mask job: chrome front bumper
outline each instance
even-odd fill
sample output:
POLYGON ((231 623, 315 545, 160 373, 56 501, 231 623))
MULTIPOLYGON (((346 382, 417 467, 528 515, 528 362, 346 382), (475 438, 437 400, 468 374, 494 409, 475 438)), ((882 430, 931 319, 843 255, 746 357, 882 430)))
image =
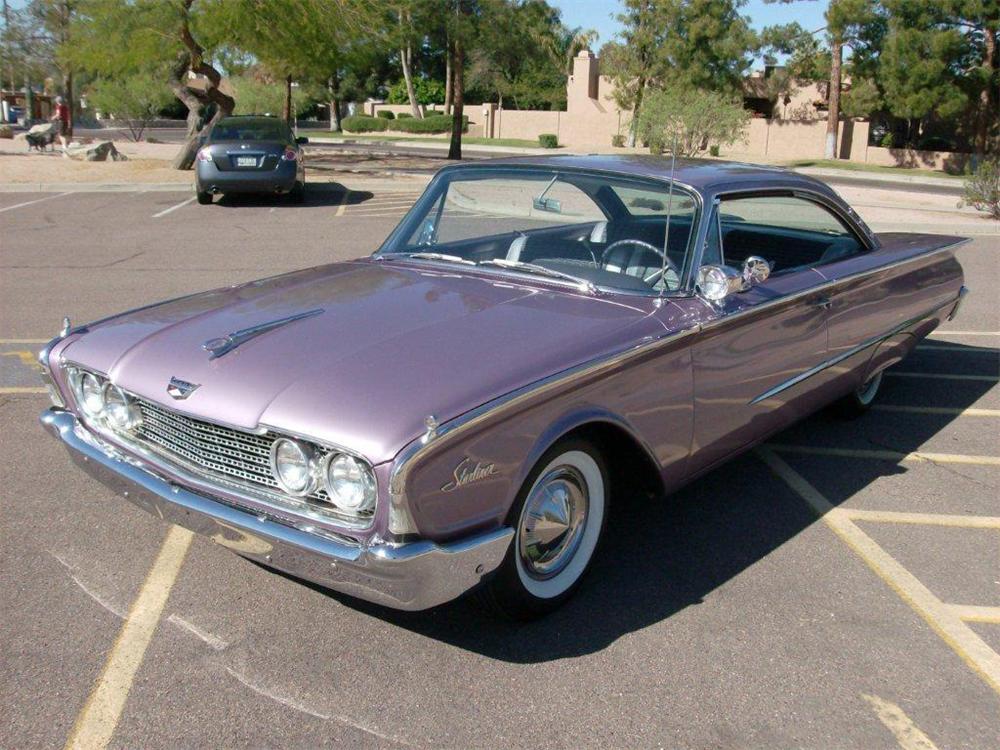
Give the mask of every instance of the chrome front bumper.
POLYGON ((407 610, 423 610, 453 599, 477 585, 483 576, 499 567, 510 545, 513 529, 505 528, 445 545, 423 540, 399 545, 382 544, 361 546, 304 531, 249 513, 181 487, 111 448, 85 430, 72 413, 54 407, 42 413, 40 420, 47 430, 61 440, 75 463, 92 476, 134 504, 167 521, 206 536, 246 558, 337 591, 392 608, 407 610))

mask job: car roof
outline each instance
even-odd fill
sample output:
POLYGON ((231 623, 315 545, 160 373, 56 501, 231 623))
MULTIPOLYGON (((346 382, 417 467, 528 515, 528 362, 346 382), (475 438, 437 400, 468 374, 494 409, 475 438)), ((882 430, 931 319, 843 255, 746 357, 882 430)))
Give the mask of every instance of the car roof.
POLYGON ((243 123, 280 123, 284 124, 284 120, 275 116, 263 115, 229 115, 221 118, 216 124, 223 123, 228 123, 236 121, 243 123))
MULTIPOLYGON (((797 186, 830 193, 830 189, 820 181, 781 167, 711 159, 677 158, 673 177, 676 182, 706 193, 716 192, 722 189, 746 189, 784 187, 793 188, 797 186)), ((622 175, 667 180, 671 177, 671 157, 641 154, 590 154, 584 155, 524 156, 485 160, 467 165, 458 165, 444 169, 472 169, 495 166, 534 167, 549 169, 591 170, 622 175)))

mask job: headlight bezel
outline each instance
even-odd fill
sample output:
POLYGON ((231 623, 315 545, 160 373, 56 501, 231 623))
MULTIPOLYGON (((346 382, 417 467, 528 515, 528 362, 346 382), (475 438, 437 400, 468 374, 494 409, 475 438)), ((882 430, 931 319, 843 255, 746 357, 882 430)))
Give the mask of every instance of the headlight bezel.
POLYGON ((280 436, 273 441, 270 448, 270 466, 272 474, 282 491, 291 496, 303 498, 313 493, 317 489, 316 452, 309 444, 291 437, 280 436), (279 467, 279 455, 281 448, 286 445, 290 446, 298 452, 305 467, 305 473, 303 486, 297 488, 289 484, 279 467))
POLYGON ((343 512, 359 515, 370 513, 374 510, 378 495, 378 486, 374 471, 370 464, 356 456, 343 452, 333 451, 326 456, 322 465, 322 473, 323 485, 331 503, 343 512), (347 470, 356 470, 360 475, 357 482, 361 492, 360 502, 354 503, 347 501, 335 487, 332 475, 338 465, 342 466, 348 463, 347 470))

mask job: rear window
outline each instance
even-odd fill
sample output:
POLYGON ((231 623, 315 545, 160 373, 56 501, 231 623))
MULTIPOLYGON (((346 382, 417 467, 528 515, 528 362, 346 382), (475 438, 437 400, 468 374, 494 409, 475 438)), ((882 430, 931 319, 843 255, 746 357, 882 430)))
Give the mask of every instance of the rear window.
POLYGON ((259 120, 255 121, 227 120, 223 119, 218 122, 212 130, 210 138, 213 141, 236 141, 245 140, 249 141, 264 140, 288 140, 291 132, 285 123, 275 120, 259 120))

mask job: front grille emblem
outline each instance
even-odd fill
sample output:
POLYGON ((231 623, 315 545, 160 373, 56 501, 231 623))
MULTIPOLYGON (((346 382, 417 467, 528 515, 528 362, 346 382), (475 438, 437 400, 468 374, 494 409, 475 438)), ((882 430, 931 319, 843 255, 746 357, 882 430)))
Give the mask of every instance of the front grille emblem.
POLYGON ((185 381, 175 377, 171 377, 167 389, 167 393, 173 398, 179 400, 185 399, 201 385, 185 381))

